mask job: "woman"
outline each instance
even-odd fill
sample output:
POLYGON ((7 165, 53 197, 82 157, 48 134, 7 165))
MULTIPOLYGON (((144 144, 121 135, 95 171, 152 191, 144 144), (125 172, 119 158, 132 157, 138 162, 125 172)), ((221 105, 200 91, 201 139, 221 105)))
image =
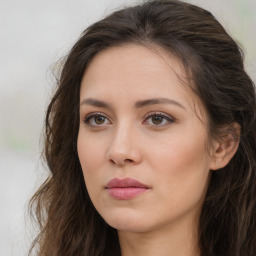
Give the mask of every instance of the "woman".
POLYGON ((256 252, 256 189, 255 185, 256 135, 255 129, 256 115, 255 86, 244 70, 242 52, 238 46, 209 12, 200 8, 180 1, 170 0, 155 0, 116 12, 86 29, 66 58, 56 90, 47 111, 46 122, 45 155, 51 174, 32 199, 41 231, 33 244, 38 247, 38 255, 64 256, 87 255, 128 255, 235 256, 253 256, 256 252))

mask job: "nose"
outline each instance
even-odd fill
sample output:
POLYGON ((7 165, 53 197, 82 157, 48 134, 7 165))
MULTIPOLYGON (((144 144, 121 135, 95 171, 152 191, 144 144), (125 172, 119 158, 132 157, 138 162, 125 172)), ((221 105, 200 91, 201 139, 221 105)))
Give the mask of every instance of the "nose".
POLYGON ((139 148, 139 144, 138 136, 139 136, 134 128, 130 128, 122 126, 119 126, 113 134, 113 136, 108 149, 107 156, 107 160, 116 165, 120 167, 122 167, 128 164, 138 164, 142 161, 142 156, 141 152, 139 148))

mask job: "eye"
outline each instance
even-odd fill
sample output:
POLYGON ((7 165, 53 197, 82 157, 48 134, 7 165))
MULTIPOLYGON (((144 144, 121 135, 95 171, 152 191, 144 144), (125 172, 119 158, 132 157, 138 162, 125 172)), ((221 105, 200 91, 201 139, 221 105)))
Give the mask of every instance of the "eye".
POLYGON ((99 126, 103 126, 111 123, 108 118, 104 115, 100 113, 92 113, 88 115, 87 115, 84 120, 84 123, 90 126, 94 126, 95 127, 99 126))
POLYGON ((174 120, 172 117, 171 117, 167 115, 160 113, 149 113, 146 117, 144 122, 142 123, 145 124, 153 126, 164 126, 169 124, 175 121, 174 120))

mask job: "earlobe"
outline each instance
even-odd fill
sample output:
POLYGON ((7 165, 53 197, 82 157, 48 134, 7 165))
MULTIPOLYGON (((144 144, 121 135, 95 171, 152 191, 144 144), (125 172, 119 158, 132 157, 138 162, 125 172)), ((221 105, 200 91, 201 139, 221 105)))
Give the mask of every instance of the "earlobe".
POLYGON ((224 134, 219 140, 214 142, 213 145, 213 149, 211 165, 211 170, 217 170, 224 167, 228 164, 235 154, 238 148, 240 139, 240 127, 238 123, 233 123, 233 124, 229 126, 225 129, 224 134))

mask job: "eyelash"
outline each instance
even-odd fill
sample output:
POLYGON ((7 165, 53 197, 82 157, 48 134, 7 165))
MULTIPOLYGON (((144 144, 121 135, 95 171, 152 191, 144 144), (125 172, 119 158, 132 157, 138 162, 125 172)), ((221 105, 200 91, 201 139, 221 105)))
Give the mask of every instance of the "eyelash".
POLYGON ((102 113, 98 112, 95 113, 91 113, 86 116, 85 117, 83 120, 83 121, 85 124, 90 126, 93 127, 97 126, 99 127, 102 125, 94 125, 90 124, 90 120, 93 118, 98 117, 103 117, 107 119, 109 118, 102 113))
MULTIPOLYGON (((168 125, 169 124, 174 122, 175 120, 175 119, 168 115, 162 114, 164 113, 156 112, 151 112, 153 113, 148 113, 145 117, 143 123, 144 124, 147 119, 155 117, 160 117, 167 121, 169 123, 167 124, 162 124, 156 125, 158 124, 150 124, 150 126, 159 127, 163 127, 168 125)), ((84 123, 89 126, 94 127, 94 128, 103 126, 106 123, 103 123, 102 125, 92 124, 94 125, 90 124, 90 122, 91 120, 96 117, 102 117, 109 120, 109 118, 105 115, 104 114, 99 112, 94 112, 96 113, 91 113, 86 116, 85 117, 83 120, 84 123)))
MULTIPOLYGON (((151 113, 150 113, 145 116, 145 120, 149 119, 150 118, 156 117, 160 117, 167 121, 168 124, 162 124, 156 125, 158 124, 152 124, 152 126, 161 127, 163 127, 169 124, 174 122, 175 121, 174 118, 171 117, 171 116, 164 114, 160 112, 153 112, 151 113)), ((145 122, 144 120, 143 123, 145 122)))

